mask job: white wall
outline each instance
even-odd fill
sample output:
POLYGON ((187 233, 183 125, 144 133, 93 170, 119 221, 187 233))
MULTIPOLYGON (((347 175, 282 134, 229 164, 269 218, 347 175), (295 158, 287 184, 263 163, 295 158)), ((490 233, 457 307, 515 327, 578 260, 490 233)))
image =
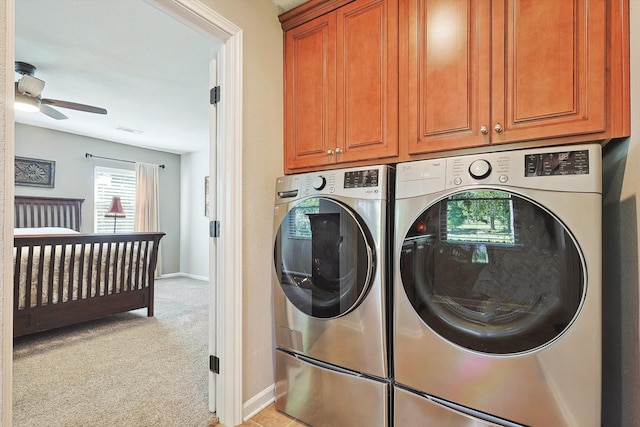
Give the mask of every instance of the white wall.
POLYGON ((610 142, 604 149, 603 210, 603 381, 603 425, 622 427, 636 427, 640 418, 640 330, 640 294, 639 289, 640 243, 638 233, 640 218, 638 203, 640 184, 640 29, 640 0, 630 0, 631 44, 631 137, 623 140, 610 142))
POLYGON ((205 216, 204 207, 204 177, 209 175, 209 149, 181 155, 181 210, 182 214, 180 220, 181 239, 180 252, 180 271, 192 277, 207 280, 209 276, 209 219, 205 216))
POLYGON ((34 196, 84 198, 82 212, 83 222, 81 232, 93 233, 94 212, 93 183, 94 169, 95 165, 134 170, 134 164, 85 157, 85 152, 100 156, 158 164, 165 164, 165 168, 159 170, 160 200, 160 229, 166 234, 161 241, 162 274, 180 272, 180 230, 179 226, 180 214, 180 155, 135 147, 87 137, 16 123, 15 128, 15 156, 36 158, 56 161, 54 188, 15 186, 15 194, 34 196))
POLYGON ((247 409, 246 402, 258 396, 274 384, 272 295, 271 288, 272 260, 272 229, 275 180, 283 172, 283 34, 277 17, 278 13, 276 6, 269 0, 202 0, 205 4, 243 29, 243 109, 243 215, 242 219, 243 235, 243 385, 243 398, 247 409))

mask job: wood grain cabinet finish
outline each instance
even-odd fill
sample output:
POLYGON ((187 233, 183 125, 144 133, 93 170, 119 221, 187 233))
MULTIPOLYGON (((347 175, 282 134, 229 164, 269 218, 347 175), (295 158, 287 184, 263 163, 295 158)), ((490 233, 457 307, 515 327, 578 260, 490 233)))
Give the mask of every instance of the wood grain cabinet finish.
POLYGON ((321 166, 335 162, 335 156, 328 155, 335 150, 336 117, 336 38, 337 34, 335 14, 331 13, 308 22, 285 33, 285 134, 285 170, 312 166, 321 166))
POLYGON ((401 48, 400 72, 401 92, 404 96, 401 106, 407 110, 405 140, 408 155, 523 141, 535 141, 536 145, 555 144, 560 137, 588 140, 603 140, 626 135, 630 132, 628 94, 628 42, 627 7, 624 1, 588 0, 407 0, 401 9, 400 28, 406 28, 405 50, 401 48))
POLYGON ((285 98, 285 171, 287 173, 344 163, 375 159, 391 158, 398 155, 398 0, 356 0, 286 31, 284 36, 285 98))

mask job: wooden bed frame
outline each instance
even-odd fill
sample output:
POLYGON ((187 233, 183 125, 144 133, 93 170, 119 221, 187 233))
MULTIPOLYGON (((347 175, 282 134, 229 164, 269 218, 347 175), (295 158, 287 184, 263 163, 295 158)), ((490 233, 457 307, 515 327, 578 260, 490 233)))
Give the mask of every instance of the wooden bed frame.
MULTIPOLYGON (((147 316, 154 316, 154 281, 160 240, 166 233, 158 232, 138 232, 134 233, 98 234, 41 234, 14 236, 14 337, 102 318, 110 315, 147 307, 147 316)), ((80 231, 82 199, 73 199, 15 196, 15 228, 62 227, 80 231)))

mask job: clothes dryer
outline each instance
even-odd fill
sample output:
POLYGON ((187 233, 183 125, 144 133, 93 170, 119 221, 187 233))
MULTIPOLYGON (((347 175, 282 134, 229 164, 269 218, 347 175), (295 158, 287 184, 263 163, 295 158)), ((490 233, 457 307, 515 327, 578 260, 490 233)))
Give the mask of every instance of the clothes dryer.
POLYGON ((390 272, 386 265, 390 248, 387 235, 391 225, 387 221, 394 169, 387 166, 371 166, 286 176, 277 179, 274 218, 274 259, 273 282, 276 354, 276 408, 311 425, 388 425, 389 387, 388 305, 390 290, 387 285, 390 272))
POLYGON ((597 144, 515 150, 405 163, 397 165, 394 309, 394 370, 398 386, 395 401, 395 422, 406 418, 405 408, 412 408, 426 418, 423 425, 440 425, 444 406, 459 413, 459 422, 445 425, 464 425, 468 417, 486 421, 487 425, 570 426, 600 426, 601 376, 601 147, 597 144))

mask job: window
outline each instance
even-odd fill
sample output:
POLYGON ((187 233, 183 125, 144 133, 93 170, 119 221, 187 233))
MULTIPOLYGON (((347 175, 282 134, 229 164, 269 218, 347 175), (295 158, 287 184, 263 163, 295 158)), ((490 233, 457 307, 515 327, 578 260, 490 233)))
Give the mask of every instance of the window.
POLYGON ((316 198, 311 198, 297 204, 287 215, 289 223, 289 237, 296 238, 311 238, 311 228, 309 219, 307 214, 319 213, 320 209, 320 199, 316 198))
POLYGON ((125 218, 117 218, 116 223, 116 232, 134 232, 134 226, 136 183, 136 176, 135 171, 131 170, 100 167, 96 166, 94 170, 94 232, 99 233, 112 233, 114 229, 114 218, 105 218, 105 214, 109 209, 114 196, 120 196, 122 206, 125 213, 125 218))

